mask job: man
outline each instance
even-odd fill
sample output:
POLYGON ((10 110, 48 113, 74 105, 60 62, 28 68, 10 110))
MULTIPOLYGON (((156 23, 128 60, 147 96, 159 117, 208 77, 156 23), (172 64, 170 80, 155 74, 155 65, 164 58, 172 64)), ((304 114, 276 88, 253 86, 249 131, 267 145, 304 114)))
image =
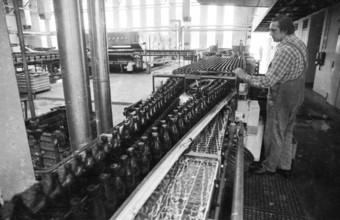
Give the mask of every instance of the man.
POLYGON ((276 171, 286 177, 290 174, 292 158, 292 144, 294 120, 298 110, 304 99, 304 76, 307 65, 307 52, 306 45, 294 35, 295 28, 292 20, 285 16, 278 16, 271 21, 270 28, 270 34, 275 42, 280 42, 277 46, 277 50, 265 76, 253 76, 247 75, 243 69, 237 68, 234 72, 239 78, 247 82, 251 86, 263 88, 269 88, 267 103, 267 115, 264 139, 265 150, 264 159, 261 164, 253 170, 253 174, 274 174, 276 171))

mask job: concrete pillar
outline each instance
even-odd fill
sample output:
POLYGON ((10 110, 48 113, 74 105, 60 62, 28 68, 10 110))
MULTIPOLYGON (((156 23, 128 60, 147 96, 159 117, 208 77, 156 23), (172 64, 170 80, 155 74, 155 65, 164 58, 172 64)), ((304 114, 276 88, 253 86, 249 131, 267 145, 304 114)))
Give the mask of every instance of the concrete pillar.
MULTIPOLYGON (((45 19, 45 30, 46 32, 50 32, 50 20, 45 19)), ((52 47, 52 43, 51 36, 48 36, 46 37, 47 41, 47 47, 50 47, 48 48, 52 47)))
MULTIPOLYGON (((169 20, 177 19, 176 18, 176 1, 174 0, 169 0, 169 20)), ((172 30, 171 32, 170 30, 168 34, 169 38, 169 49, 174 49, 176 46, 177 38, 177 34, 176 32, 172 30)))
MULTIPOLYGON (((221 7, 217 7, 216 20, 217 25, 223 25, 224 17, 224 8, 222 5, 221 7)), ((224 32, 222 31, 216 31, 215 39, 215 42, 219 43, 217 44, 218 48, 222 48, 223 42, 223 36, 224 32)))
POLYGON ((146 6, 146 0, 140 0, 140 26, 142 27, 146 27, 146 9, 145 4, 146 6))
MULTIPOLYGON (((10 200, 14 194, 24 191, 26 189, 35 182, 33 167, 28 142, 20 100, 18 88, 15 75, 13 60, 11 54, 11 50, 4 10, 0 10, 0 49, 1 53, 0 66, 1 71, 0 78, 0 91, 2 95, 0 109, 0 132, 1 136, 0 141, 0 189, 2 192, 4 200, 10 200)), ((3 1, 0 1, 0 8, 3 8, 3 1)))
MULTIPOLYGON (((253 13, 253 8, 243 7, 235 7, 234 9, 234 13, 233 20, 234 25, 244 25, 251 24, 251 20, 253 13)), ((248 47, 249 48, 250 41, 247 39, 247 35, 249 35, 251 34, 249 30, 247 31, 245 27, 243 31, 233 31, 232 34, 232 45, 234 46, 238 46, 240 45, 240 41, 242 41, 243 45, 248 47), (247 45, 244 44, 248 43, 247 44, 247 45)))
MULTIPOLYGON (((38 13, 30 13, 32 12, 28 10, 24 10, 27 24, 31 23, 31 29, 28 31, 39 32, 44 30, 40 28, 39 15, 38 13)), ((26 44, 34 48, 35 47, 42 47, 42 39, 41 37, 33 36, 25 36, 25 44, 26 44)), ((37 5, 38 3, 37 1, 33 1, 32 3, 27 5, 26 8, 31 10, 33 11, 37 11, 38 9, 37 5), (29 6, 29 5, 31 5, 30 9, 29 6)), ((25 30, 25 25, 24 27, 24 32, 25 30)), ((25 5, 25 0, 24 3, 25 5)))
POLYGON ((157 27, 161 26, 161 0, 154 0, 155 9, 154 12, 154 26, 157 27))
MULTIPOLYGON (((200 25, 207 25, 208 9, 208 7, 203 5, 201 5, 200 8, 200 25)), ((207 32, 205 31, 200 31, 199 38, 199 47, 202 48, 206 48, 207 46, 207 32)))
MULTIPOLYGON (((52 13, 51 12, 51 8, 50 1, 42 0, 37 0, 37 4, 38 12, 40 19, 44 20, 45 25, 44 30, 45 28, 45 32, 50 32, 50 22, 49 22, 51 18, 52 13)), ((52 43, 51 38, 50 36, 46 36, 46 39, 47 47, 52 47, 52 43)))
POLYGON ((114 28, 119 28, 119 0, 112 0, 113 10, 112 8, 113 12, 113 28, 116 29, 114 28))
MULTIPOLYGON (((190 12, 190 0, 183 0, 182 5, 182 19, 184 23, 186 23, 190 24, 191 15, 190 12)), ((183 44, 182 48, 185 49, 190 49, 191 47, 191 32, 187 31, 184 28, 183 31, 183 44)))
POLYGON ((132 28, 132 22, 133 24, 132 17, 133 19, 132 6, 132 0, 126 0, 126 4, 127 8, 126 13, 127 17, 126 15, 127 23, 126 21, 127 26, 125 27, 129 28, 132 28))

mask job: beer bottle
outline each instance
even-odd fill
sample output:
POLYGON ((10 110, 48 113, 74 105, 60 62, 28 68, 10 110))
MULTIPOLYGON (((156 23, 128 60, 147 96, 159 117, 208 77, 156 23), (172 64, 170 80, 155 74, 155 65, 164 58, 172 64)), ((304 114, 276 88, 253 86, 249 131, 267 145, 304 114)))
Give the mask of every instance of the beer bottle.
POLYGON ((117 207, 116 191, 115 193, 113 182, 113 178, 111 178, 111 175, 106 173, 102 173, 99 177, 101 185, 101 190, 103 191, 104 201, 105 206, 106 210, 110 217, 110 214, 111 216, 116 209, 117 207))
POLYGON ((127 155, 122 155, 120 158, 122 162, 123 169, 125 170, 124 177, 124 182, 126 186, 128 196, 134 189, 136 184, 135 183, 135 178, 132 172, 132 171, 131 167, 129 163, 129 159, 127 155))
POLYGON ((104 204, 104 202, 102 199, 103 197, 99 190, 99 185, 89 185, 87 188, 88 195, 87 202, 87 215, 90 219, 103 220, 107 220, 106 212, 104 204))
POLYGON ((117 201, 118 204, 116 205, 119 205, 125 200, 126 196, 126 187, 122 179, 125 173, 121 166, 121 164, 117 163, 113 163, 115 164, 110 165, 109 169, 110 169, 111 176, 113 177, 113 187, 116 193, 117 201))

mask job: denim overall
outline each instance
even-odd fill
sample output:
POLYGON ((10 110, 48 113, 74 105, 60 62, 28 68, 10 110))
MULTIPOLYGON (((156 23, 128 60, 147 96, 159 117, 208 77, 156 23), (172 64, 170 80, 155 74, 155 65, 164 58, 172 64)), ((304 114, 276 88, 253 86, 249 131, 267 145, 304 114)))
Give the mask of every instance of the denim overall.
MULTIPOLYGON (((290 170, 291 168, 292 156, 293 158, 292 151, 293 147, 292 144, 294 121, 299 108, 303 102, 304 98, 304 77, 307 67, 307 63, 305 60, 304 65, 304 69, 301 75, 297 78, 293 80, 287 81, 281 84, 276 84, 269 89, 267 101, 267 115, 265 133, 264 132, 265 159, 262 163, 267 171, 275 172, 277 167, 284 170, 290 170)), ((290 43, 289 45, 297 49, 304 58, 302 51, 295 45, 290 43)))

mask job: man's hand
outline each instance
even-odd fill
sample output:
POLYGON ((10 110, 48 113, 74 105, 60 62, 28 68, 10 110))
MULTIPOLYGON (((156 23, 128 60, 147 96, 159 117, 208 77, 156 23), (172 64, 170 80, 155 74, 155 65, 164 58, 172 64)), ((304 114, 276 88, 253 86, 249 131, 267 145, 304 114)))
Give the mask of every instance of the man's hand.
POLYGON ((245 71, 241 68, 237 68, 233 71, 237 77, 243 80, 245 80, 247 75, 245 71))

